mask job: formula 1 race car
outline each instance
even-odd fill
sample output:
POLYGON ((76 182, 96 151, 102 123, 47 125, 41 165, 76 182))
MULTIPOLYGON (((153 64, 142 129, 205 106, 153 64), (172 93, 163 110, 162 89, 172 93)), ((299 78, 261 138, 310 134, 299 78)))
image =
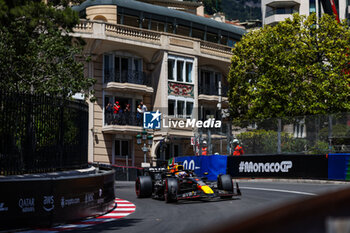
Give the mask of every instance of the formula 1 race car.
POLYGON ((138 177, 135 183, 136 196, 139 198, 151 197, 157 199, 164 199, 167 203, 187 199, 210 199, 218 197, 223 198, 231 198, 234 196, 240 196, 241 193, 237 183, 235 189, 232 179, 230 175, 219 175, 216 182, 211 183, 206 180, 208 179, 197 177, 192 170, 184 170, 182 165, 176 165, 178 164, 167 167, 169 168, 145 168, 144 175, 138 177))

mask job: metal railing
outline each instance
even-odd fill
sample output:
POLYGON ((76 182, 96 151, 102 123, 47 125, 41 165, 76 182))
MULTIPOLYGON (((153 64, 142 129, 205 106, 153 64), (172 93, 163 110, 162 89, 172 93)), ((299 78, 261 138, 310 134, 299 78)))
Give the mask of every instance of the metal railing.
POLYGON ((64 100, 43 95, 35 95, 0 92, 0 175, 4 175, 46 172, 76 168, 82 168, 87 166, 88 123, 88 108, 86 104, 82 102, 64 100))
POLYGON ((151 80, 150 76, 146 75, 145 72, 134 70, 129 70, 119 71, 112 69, 108 69, 110 70, 104 70, 104 82, 106 83, 111 82, 126 83, 130 83, 144 85, 151 86, 151 80))
POLYGON ((107 111, 106 109, 105 114, 105 125, 125 125, 138 126, 142 126, 143 118, 141 117, 143 117, 141 113, 129 112, 125 112, 121 111, 117 113, 114 113, 112 109, 112 111, 107 111))
MULTIPOLYGON (((218 88, 212 87, 214 86, 209 86, 199 85, 199 94, 212 95, 219 95, 219 91, 218 88)), ((222 90, 221 92, 223 97, 227 97, 228 91, 228 87, 226 86, 222 86, 222 90)))

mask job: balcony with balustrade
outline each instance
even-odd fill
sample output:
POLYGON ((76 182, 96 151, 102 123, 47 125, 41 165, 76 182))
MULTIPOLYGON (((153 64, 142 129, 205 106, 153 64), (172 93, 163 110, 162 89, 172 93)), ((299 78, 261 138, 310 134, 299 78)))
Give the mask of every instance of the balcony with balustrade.
POLYGON ((108 91, 113 91, 128 92, 146 94, 152 94, 153 92, 152 82, 151 75, 145 73, 141 71, 128 69, 129 70, 124 70, 120 71, 112 69, 107 69, 109 70, 104 70, 104 89, 108 91))
MULTIPOLYGON (((199 85, 198 88, 198 100, 201 102, 210 102, 215 103, 219 102, 219 90, 217 86, 207 85, 199 85)), ((222 102, 227 102, 228 100, 227 95, 228 97, 228 86, 224 85, 223 84, 221 91, 222 102)))
POLYGON ((122 133, 131 134, 135 134, 141 131, 142 127, 143 117, 141 113, 129 112, 121 111, 117 113, 115 113, 112 111, 105 111, 104 116, 104 125, 102 130, 104 133, 115 134, 122 133))
POLYGON ((225 45, 203 40, 196 38, 166 32, 162 32, 139 28, 118 24, 114 24, 98 21, 91 21, 82 19, 78 25, 74 28, 74 36, 81 37, 87 40, 98 39, 123 43, 126 46, 139 46, 145 48, 154 49, 158 50, 163 49, 171 51, 178 52, 180 47, 186 50, 190 49, 191 54, 211 58, 220 58, 229 62, 232 55, 232 47, 225 45))
POLYGON ((271 0, 266 0, 262 3, 267 6, 266 7, 264 18, 264 24, 267 25, 274 25, 281 21, 283 21, 287 18, 291 18, 292 14, 297 13, 299 13, 300 5, 300 0, 277 0, 279 1, 271 0))

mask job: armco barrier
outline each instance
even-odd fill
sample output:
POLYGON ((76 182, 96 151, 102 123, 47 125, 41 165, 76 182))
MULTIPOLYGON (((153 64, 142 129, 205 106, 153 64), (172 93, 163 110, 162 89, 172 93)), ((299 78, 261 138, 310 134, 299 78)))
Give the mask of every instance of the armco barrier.
POLYGON ((101 168, 97 173, 80 175, 60 175, 59 173, 43 175, 41 178, 39 174, 28 177, 13 177, 9 176, 0 178, 0 230, 17 228, 38 227, 49 227, 56 224, 68 222, 91 216, 102 214, 113 208, 115 196, 114 187, 114 170, 105 170, 101 168))
POLYGON ((329 154, 328 157, 328 179, 333 180, 350 180, 350 154, 348 153, 342 153, 344 154, 338 153, 340 154, 329 154))
POLYGON ((247 177, 252 178, 256 177, 267 178, 295 178, 318 179, 328 179, 328 163, 326 155, 265 155, 263 156, 236 156, 228 157, 227 165, 228 173, 235 177, 247 177))

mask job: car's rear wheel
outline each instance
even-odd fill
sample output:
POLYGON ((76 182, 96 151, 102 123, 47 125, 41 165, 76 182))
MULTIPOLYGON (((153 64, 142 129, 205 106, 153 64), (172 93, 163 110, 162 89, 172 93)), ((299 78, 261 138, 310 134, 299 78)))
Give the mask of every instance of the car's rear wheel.
POLYGON ((164 194, 164 198, 166 202, 166 203, 177 202, 177 200, 178 184, 177 179, 173 178, 167 178, 166 180, 164 194))
MULTIPOLYGON (((227 174, 219 176, 217 181, 218 189, 231 192, 233 193, 233 185, 231 176, 227 174)), ((233 196, 222 196, 222 198, 230 198, 233 196)))
POLYGON ((152 180, 150 176, 139 176, 136 181, 135 184, 135 188, 136 194, 138 198, 142 198, 151 197, 152 193, 152 180))

